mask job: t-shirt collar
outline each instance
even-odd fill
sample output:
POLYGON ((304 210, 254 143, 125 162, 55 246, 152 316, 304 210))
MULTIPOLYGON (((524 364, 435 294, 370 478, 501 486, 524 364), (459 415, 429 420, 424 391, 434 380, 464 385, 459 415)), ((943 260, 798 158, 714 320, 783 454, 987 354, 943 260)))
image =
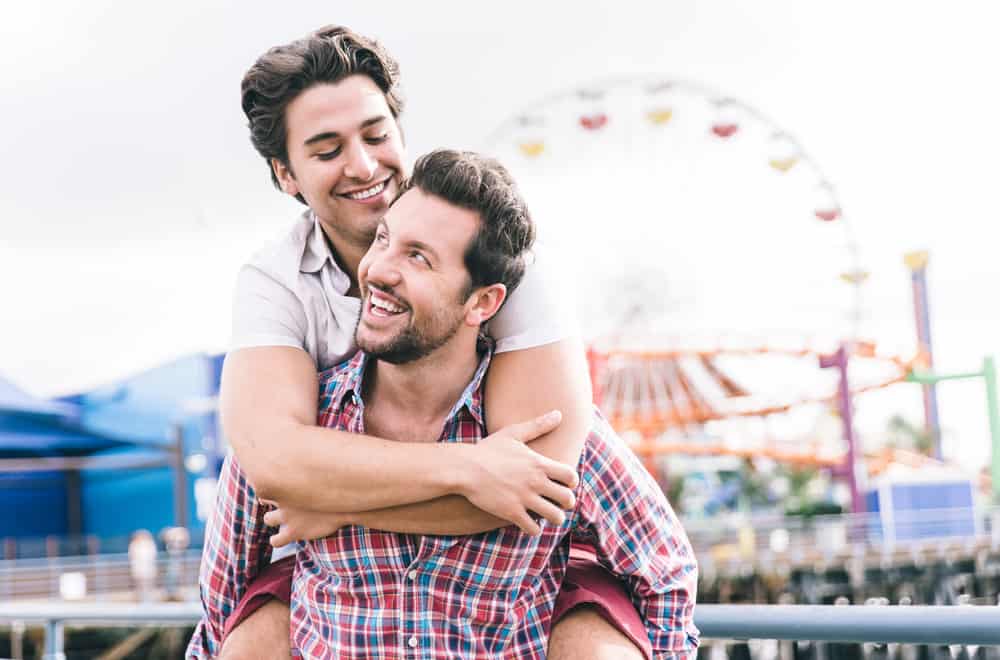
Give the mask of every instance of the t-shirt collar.
POLYGON ((351 284, 350 278, 341 268, 334 257, 329 246, 318 218, 310 211, 313 226, 306 240, 300 265, 300 273, 316 273, 323 269, 326 264, 330 265, 333 287, 340 295, 345 295, 350 288, 351 284))

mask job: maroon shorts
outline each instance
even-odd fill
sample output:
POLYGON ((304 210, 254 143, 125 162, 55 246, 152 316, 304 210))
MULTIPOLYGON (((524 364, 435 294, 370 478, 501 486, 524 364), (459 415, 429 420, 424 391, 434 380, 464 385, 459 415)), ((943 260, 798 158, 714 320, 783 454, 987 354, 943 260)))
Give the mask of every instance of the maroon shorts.
MULTIPOLYGON (((648 659, 652 660, 652 648, 644 625, 623 586, 622 582, 597 563, 594 549, 585 545, 572 545, 566 575, 555 604, 552 622, 553 626, 571 610, 579 606, 592 606, 610 624, 631 640, 648 659)), ((271 564, 262 571, 250 585, 244 597, 226 622, 224 636, 228 634, 245 619, 271 599, 277 599, 286 605, 290 604, 291 583, 295 565, 295 556, 291 555, 271 564)))

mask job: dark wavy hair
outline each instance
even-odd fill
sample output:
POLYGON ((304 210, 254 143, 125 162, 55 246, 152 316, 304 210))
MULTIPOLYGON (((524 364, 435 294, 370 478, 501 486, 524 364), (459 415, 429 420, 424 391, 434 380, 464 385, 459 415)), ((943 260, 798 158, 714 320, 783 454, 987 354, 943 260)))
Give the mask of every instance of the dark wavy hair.
MULTIPOLYGON (((272 48, 259 58, 244 76, 241 84, 242 108, 248 120, 252 144, 268 164, 274 186, 281 188, 270 159, 277 159, 288 167, 287 134, 285 111, 289 103, 304 91, 317 84, 338 82, 352 75, 364 75, 370 78, 383 93, 393 117, 397 118, 403 110, 403 101, 399 85, 399 68, 397 63, 379 43, 342 26, 326 26, 296 41, 272 48)), ((298 200, 306 204, 300 194, 298 200)))
POLYGON ((476 288, 497 283, 505 284, 508 294, 518 286, 525 271, 527 254, 534 242, 536 230, 527 206, 510 174, 497 160, 473 152, 439 149, 420 157, 416 162, 411 176, 403 185, 399 196, 414 187, 457 206, 477 212, 480 218, 479 228, 465 251, 464 261, 470 277, 470 282, 464 298, 476 288))

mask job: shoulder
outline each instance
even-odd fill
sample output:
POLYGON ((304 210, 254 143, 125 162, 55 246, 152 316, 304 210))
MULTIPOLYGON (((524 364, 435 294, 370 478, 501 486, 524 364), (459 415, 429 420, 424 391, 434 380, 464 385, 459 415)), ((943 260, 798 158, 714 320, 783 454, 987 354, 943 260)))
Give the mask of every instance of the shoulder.
POLYGON ((311 213, 307 210, 303 212, 283 234, 260 249, 246 262, 241 272, 257 272, 266 275, 289 288, 293 287, 298 278, 304 252, 314 225, 311 213))
POLYGON ((533 257, 527 266, 521 282, 510 294, 508 299, 498 313, 487 325, 488 332, 497 342, 496 351, 500 353, 545 345, 578 335, 575 301, 571 295, 572 287, 565 285, 560 256, 554 246, 538 244, 533 250, 533 257))

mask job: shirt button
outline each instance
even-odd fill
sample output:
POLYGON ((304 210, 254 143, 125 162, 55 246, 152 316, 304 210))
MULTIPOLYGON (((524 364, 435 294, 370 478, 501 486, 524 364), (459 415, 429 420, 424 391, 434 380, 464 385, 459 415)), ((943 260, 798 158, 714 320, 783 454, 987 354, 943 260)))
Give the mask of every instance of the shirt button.
POLYGON ((415 636, 411 636, 408 640, 408 644, 411 648, 415 648, 417 647, 419 642, 415 636))
POLYGON ((408 574, 408 577, 411 581, 416 580, 417 576, 417 572, 415 570, 411 570, 408 574))

